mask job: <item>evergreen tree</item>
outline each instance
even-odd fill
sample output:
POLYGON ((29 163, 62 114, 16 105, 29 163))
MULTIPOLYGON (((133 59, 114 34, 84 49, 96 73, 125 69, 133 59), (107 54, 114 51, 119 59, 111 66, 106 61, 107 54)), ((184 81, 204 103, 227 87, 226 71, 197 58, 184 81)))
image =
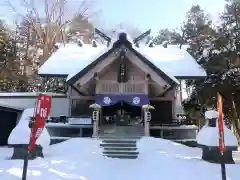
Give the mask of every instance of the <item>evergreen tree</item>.
POLYGON ((161 29, 161 31, 160 29, 157 35, 153 40, 154 43, 159 45, 165 43, 163 42, 168 42, 170 44, 183 44, 187 43, 185 42, 184 41, 180 33, 179 33, 174 30, 165 29, 161 29))
POLYGON ((78 14, 76 15, 75 15, 69 24, 67 30, 68 28, 67 33, 68 41, 77 41, 81 40, 84 43, 90 44, 93 39, 94 33, 94 28, 93 24, 89 22, 88 18, 83 16, 82 14, 78 14))
POLYGON ((210 105, 216 105, 216 95, 218 91, 224 96, 224 111, 226 119, 229 122, 233 125, 237 133, 238 139, 240 139, 239 109, 240 105, 239 101, 240 97, 239 92, 240 78, 240 72, 239 53, 238 49, 239 45, 239 30, 238 25, 239 13, 239 4, 229 0, 226 6, 226 10, 222 15, 223 24, 219 27, 214 28, 204 12, 200 8, 199 6, 192 7, 190 11, 187 14, 187 19, 183 29, 185 32, 185 38, 191 47, 187 50, 196 58, 198 63, 207 71, 207 77, 203 80, 193 80, 187 81, 189 86, 194 87, 194 90, 190 98, 184 102, 186 108, 192 107, 198 105, 202 107, 210 105))
POLYGON ((0 21, 0 91, 5 91, 3 92, 10 91, 14 91, 18 88, 19 82, 15 77, 16 77, 19 71, 18 61, 16 59, 17 44, 11 32, 12 31, 9 31, 7 27, 3 21, 0 21))

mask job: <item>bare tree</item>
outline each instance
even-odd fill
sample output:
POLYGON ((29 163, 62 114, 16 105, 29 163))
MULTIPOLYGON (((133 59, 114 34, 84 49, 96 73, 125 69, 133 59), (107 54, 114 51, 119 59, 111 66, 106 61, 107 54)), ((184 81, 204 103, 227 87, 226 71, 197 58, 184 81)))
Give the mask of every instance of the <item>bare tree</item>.
POLYGON ((27 13, 23 14, 19 13, 17 8, 11 3, 11 0, 6 0, 6 5, 12 8, 15 13, 29 23, 31 30, 35 32, 37 36, 38 41, 40 42, 43 49, 43 56, 41 60, 40 65, 44 63, 44 62, 51 54, 54 48, 56 41, 65 42, 66 38, 65 30, 73 16, 77 14, 86 17, 90 16, 97 12, 91 12, 91 5, 85 0, 80 1, 79 6, 76 10, 76 12, 72 13, 67 12, 68 0, 42 0, 40 5, 38 0, 22 0, 21 5, 25 8, 27 13), (44 13, 39 12, 44 8, 44 13))
POLYGON ((89 19, 80 14, 76 14, 69 24, 67 33, 68 39, 69 40, 76 40, 80 39, 81 40, 85 43, 91 43, 91 41, 93 38, 95 29, 93 24, 90 21, 89 23, 89 19))
POLYGON ((65 43, 67 39, 67 30, 70 24, 72 19, 77 16, 86 17, 96 14, 96 10, 91 12, 92 4, 88 3, 87 0, 80 0, 78 4, 78 8, 75 7, 74 11, 72 10, 68 0, 21 0, 21 3, 17 5, 13 4, 11 0, 5 0, 5 6, 10 7, 13 12, 21 19, 21 23, 16 25, 16 29, 15 36, 18 43, 18 51, 17 56, 21 69, 18 73, 24 77, 26 76, 29 78, 20 78, 24 83, 28 83, 39 79, 36 72, 37 72, 38 67, 42 65, 56 49, 55 42, 60 42, 65 43), (25 9, 24 13, 18 9, 25 9))

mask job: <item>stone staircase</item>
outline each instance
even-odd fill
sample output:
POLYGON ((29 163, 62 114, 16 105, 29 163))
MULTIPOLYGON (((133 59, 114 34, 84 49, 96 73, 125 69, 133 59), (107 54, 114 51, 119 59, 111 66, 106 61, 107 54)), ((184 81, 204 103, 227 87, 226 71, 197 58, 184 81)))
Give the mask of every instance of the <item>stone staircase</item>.
POLYGON ((139 153, 137 149, 137 140, 141 138, 144 134, 144 132, 143 127, 139 126, 111 126, 113 127, 108 127, 102 128, 100 133, 99 134, 99 138, 102 139, 102 143, 100 145, 103 149, 103 155, 107 157, 125 159, 135 159, 137 158, 139 153))
POLYGON ((113 125, 115 126, 109 126, 101 127, 99 131, 99 137, 104 139, 111 139, 115 138, 120 139, 138 139, 144 136, 144 129, 143 127, 139 125, 133 126, 119 126, 113 125))
POLYGON ((111 139, 103 139, 101 144, 100 145, 103 149, 103 155, 107 157, 123 159, 136 159, 138 156, 139 152, 138 152, 136 143, 137 139, 125 139, 113 138, 111 139))

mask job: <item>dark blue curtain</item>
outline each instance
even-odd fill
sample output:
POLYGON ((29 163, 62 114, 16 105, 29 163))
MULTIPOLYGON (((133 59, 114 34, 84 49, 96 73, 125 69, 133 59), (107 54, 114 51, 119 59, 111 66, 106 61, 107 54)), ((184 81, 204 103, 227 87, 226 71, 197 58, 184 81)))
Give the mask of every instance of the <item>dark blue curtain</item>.
POLYGON ((96 103, 102 106, 110 106, 120 102, 125 102, 129 104, 129 105, 138 106, 142 106, 148 104, 149 104, 149 100, 147 95, 143 94, 130 94, 121 93, 117 94, 96 94, 95 100, 96 98, 96 103))

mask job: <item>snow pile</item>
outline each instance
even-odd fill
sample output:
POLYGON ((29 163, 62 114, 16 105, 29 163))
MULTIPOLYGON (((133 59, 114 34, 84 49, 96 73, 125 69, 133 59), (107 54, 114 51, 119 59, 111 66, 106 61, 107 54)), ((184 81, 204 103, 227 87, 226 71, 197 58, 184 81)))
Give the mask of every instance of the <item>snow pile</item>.
MULTIPOLYGON (((34 112, 34 108, 29 108, 24 110, 20 119, 17 125, 13 130, 10 135, 8 139, 8 143, 9 145, 20 144, 28 144, 29 142, 29 141, 31 130, 28 125, 31 117, 32 117, 34 112)), ((44 148, 48 147, 50 144, 50 136, 45 127, 42 133, 35 144, 40 145, 44 148)))
MULTIPOLYGON (((215 146, 219 146, 219 134, 218 127, 212 127, 204 126, 199 132, 196 138, 198 144, 203 145, 217 147, 215 146)), ((229 146, 236 147, 238 143, 237 144, 237 139, 234 135, 232 131, 226 127, 224 127, 224 140, 225 146, 229 146)))
POLYGON ((53 145, 48 148, 48 154, 54 154, 54 156, 58 155, 62 155, 64 151, 65 152, 65 156, 71 156, 75 155, 80 157, 83 156, 86 158, 95 154, 98 155, 100 155, 102 151, 101 150, 99 147, 100 147, 100 140, 96 139, 88 138, 73 138, 71 139, 58 144, 53 145), (78 150, 80 151, 77 151, 78 150))
MULTIPOLYGON (((219 135, 218 122, 217 118, 218 116, 218 112, 215 110, 210 110, 205 112, 205 118, 208 119, 212 119, 216 118, 216 127, 212 127, 208 126, 208 120, 207 122, 199 132, 196 138, 198 144, 203 145, 217 147, 215 146, 219 146, 219 135)), ((237 147, 238 145, 237 139, 231 130, 226 127, 224 123, 224 142, 226 146, 237 147)))
POLYGON ((219 117, 218 116, 218 112, 214 110, 210 110, 205 112, 205 118, 207 119, 211 119, 219 117))
POLYGON ((149 137, 145 137, 143 138, 142 138, 138 141, 137 146, 139 148, 140 152, 140 158, 146 156, 146 158, 150 154, 165 152, 166 152, 170 155, 171 154, 174 156, 176 156, 176 151, 178 155, 180 154, 183 156, 192 156, 196 158, 200 158, 201 150, 197 148, 190 148, 181 144, 173 142, 173 141, 157 138, 149 137))
MULTIPOLYGON (((204 179, 217 180, 221 179, 221 172, 220 165, 208 163, 200 160, 201 150, 197 148, 191 148, 166 140, 154 138, 143 138, 138 142, 138 146, 140 154, 138 159, 114 159, 103 157, 101 153, 100 140, 88 138, 75 138, 49 147, 48 152, 44 159, 37 159, 33 161, 29 161, 28 180, 61 180, 59 179, 79 180, 149 180, 147 179, 156 180, 160 177, 163 179, 193 180, 200 180, 204 179), (200 175, 198 177, 199 172, 205 172, 200 175)), ((22 171, 22 161, 16 161, 0 160, 0 175, 1 179, 13 180, 21 177, 22 171)), ((236 164, 237 165, 227 165, 227 173, 228 179, 235 180, 239 180, 239 170, 240 166, 236 164)))
MULTIPOLYGON (((96 139, 88 138, 74 138, 67 141, 57 144, 53 145, 49 147, 44 155, 46 157, 43 159, 40 158, 29 162, 28 176, 27 180, 42 180, 43 178, 46 180, 74 179, 79 180, 87 180, 91 179, 95 180, 99 180, 98 176, 108 176, 109 167, 103 162, 106 158, 101 155, 102 151, 100 147, 100 141, 96 139)), ((22 161, 16 160, 6 160, 0 159, 0 175, 1 179, 13 180, 21 177, 22 171, 22 161)), ((5 152, 6 148, 5 150, 0 152, 5 152)))
MULTIPOLYGON (((143 162, 145 168, 143 173, 149 174, 149 178, 145 179, 158 179, 160 175, 164 179, 195 180, 207 179, 216 180, 221 179, 221 172, 220 165, 216 164, 212 164, 201 160, 201 156, 202 150, 199 148, 193 148, 189 147, 167 140, 157 138, 149 137, 145 137, 138 141, 138 148, 140 152, 139 157, 139 161, 143 162), (196 176, 200 172, 205 172, 200 176, 196 176)), ((227 165, 227 178, 233 180, 238 180, 239 178, 238 172, 239 164, 233 165, 227 165)), ((139 178, 140 177, 144 176, 139 174, 139 178)))

